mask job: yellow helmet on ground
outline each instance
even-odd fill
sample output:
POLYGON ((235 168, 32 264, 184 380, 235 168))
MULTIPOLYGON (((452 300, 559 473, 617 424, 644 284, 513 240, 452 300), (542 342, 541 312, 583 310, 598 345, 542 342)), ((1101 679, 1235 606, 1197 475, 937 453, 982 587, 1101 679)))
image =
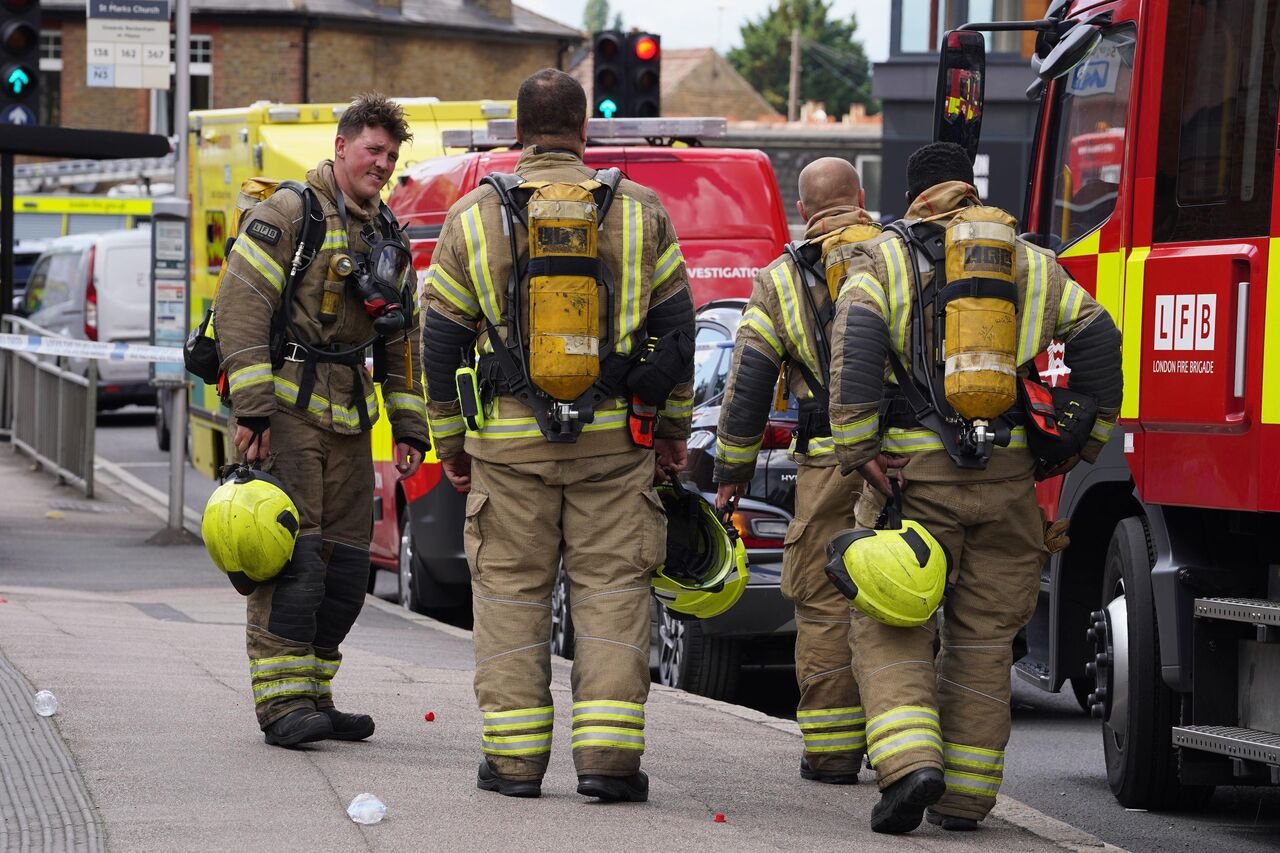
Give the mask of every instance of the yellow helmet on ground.
POLYGON ((738 537, 736 530, 726 524, 702 496, 674 481, 656 486, 667 516, 667 549, 664 561, 657 567, 652 583, 655 596, 676 618, 705 619, 724 613, 741 598, 749 577, 745 547, 738 537))
POLYGON ((829 561, 825 570, 828 578, 852 605, 874 619, 891 626, 912 627, 923 625, 933 616, 943 598, 951 563, 950 555, 942 544, 922 525, 915 521, 902 519, 899 508, 890 503, 876 529, 845 530, 837 534, 827 547, 829 561))
POLYGON ((215 565, 229 576, 237 590, 246 595, 258 584, 274 578, 290 560, 300 525, 297 507, 279 480, 267 473, 241 465, 232 469, 223 483, 214 491, 206 505, 202 520, 201 532, 207 550, 215 565))

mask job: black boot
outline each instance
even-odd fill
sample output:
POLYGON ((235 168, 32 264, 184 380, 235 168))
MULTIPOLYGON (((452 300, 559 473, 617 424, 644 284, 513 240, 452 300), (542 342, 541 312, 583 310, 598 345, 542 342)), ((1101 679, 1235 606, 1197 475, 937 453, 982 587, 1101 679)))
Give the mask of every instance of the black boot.
POLYGON ((926 767, 914 771, 882 791, 880 800, 873 808, 870 824, 873 831, 888 834, 900 834, 912 831, 920 825, 926 808, 939 800, 945 792, 946 788, 941 769, 926 767))
POLYGON ((505 796, 521 798, 536 798, 541 796, 541 780, 521 780, 505 779, 497 775, 487 759, 483 759, 479 765, 477 781, 477 789, 497 792, 505 796))
POLYGON ((339 712, 336 708, 324 708, 319 711, 327 716, 332 726, 332 732, 328 737, 332 739, 348 741, 357 741, 366 739, 374 733, 375 727, 374 720, 368 715, 339 712))
POLYGON ((926 819, 930 824, 938 826, 947 831, 974 831, 978 829, 978 821, 971 818, 943 814, 929 808, 926 812, 926 819))
POLYGON ((641 771, 625 777, 596 775, 579 775, 578 780, 577 792, 585 796, 597 798, 606 802, 626 801, 631 802, 645 802, 648 798, 649 782, 647 774, 641 771))
POLYGON ((270 745, 288 747, 320 740, 330 737, 333 732, 333 727, 326 715, 310 708, 300 708, 271 723, 264 731, 265 742, 270 745))
POLYGON ((839 785, 856 785, 858 781, 858 773, 856 769, 851 772, 831 773, 815 771, 810 765, 806 757, 802 757, 800 764, 800 775, 802 779, 828 784, 839 785))

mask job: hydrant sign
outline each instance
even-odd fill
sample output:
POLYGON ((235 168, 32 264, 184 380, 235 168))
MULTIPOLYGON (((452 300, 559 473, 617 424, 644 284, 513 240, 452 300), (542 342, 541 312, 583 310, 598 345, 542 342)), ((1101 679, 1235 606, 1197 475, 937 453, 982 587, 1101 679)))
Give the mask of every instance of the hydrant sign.
POLYGON ((87 0, 87 85, 93 87, 111 87, 165 89, 170 88, 170 0, 87 0))

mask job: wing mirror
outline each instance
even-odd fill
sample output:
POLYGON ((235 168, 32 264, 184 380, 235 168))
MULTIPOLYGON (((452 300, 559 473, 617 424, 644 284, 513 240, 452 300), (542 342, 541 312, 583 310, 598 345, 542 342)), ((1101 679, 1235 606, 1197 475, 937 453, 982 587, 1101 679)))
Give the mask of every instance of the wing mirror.
POLYGON ((1067 74, 1084 60, 1095 48, 1102 38, 1102 31, 1099 26, 1092 24, 1078 24, 1065 33, 1035 68, 1037 75, 1041 80, 1049 81, 1067 74))
POLYGON ((956 30, 945 34, 942 45, 934 109, 934 140, 956 143, 966 150, 971 160, 976 156, 980 138, 984 101, 985 67, 985 40, 980 32, 956 30))

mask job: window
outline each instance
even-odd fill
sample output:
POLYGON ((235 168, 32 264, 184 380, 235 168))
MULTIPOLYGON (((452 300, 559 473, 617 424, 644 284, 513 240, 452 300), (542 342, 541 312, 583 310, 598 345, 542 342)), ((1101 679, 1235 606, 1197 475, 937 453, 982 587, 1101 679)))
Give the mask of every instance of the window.
MULTIPOLYGON (((891 13, 891 54, 910 54, 937 53, 944 33, 966 22, 1040 19, 1045 9, 1045 4, 1036 0, 895 0, 891 13)), ((1023 54, 1023 34, 1019 32, 984 33, 988 51, 998 54, 1023 54)))
POLYGON ((702 344, 695 352, 694 406, 700 406, 713 401, 723 393, 727 380, 727 376, 732 358, 732 342, 725 342, 718 344, 702 344))
MULTIPOLYGON (((1007 21, 1024 19, 1023 0, 969 0, 967 21, 1007 21)), ((993 53, 1017 54, 1021 52, 1023 33, 1010 31, 1007 32, 984 33, 988 52, 993 53)), ((1033 14, 1028 17, 1039 18, 1038 14, 1033 14)))
POLYGON ((41 85, 38 91, 38 122, 43 125, 60 126, 60 120, 62 57, 62 34, 60 30, 44 30, 39 33, 39 66, 41 85))
POLYGON ((1057 98, 1057 107, 1050 131, 1054 155, 1052 205, 1041 205, 1050 220, 1040 224, 1039 232, 1050 235, 1049 248, 1059 249, 1094 231, 1110 216, 1116 205, 1124 153, 1124 145, 1134 58, 1134 27, 1130 24, 1109 31, 1095 49, 1071 73, 1055 82, 1053 97, 1057 98))
POLYGON ((953 27, 959 17, 959 10, 955 8, 960 4, 946 0, 899 0, 898 34, 895 52, 904 54, 937 52, 944 32, 953 27))
POLYGON ((1276 50, 1280 20, 1278 0, 1194 0, 1170 6, 1162 90, 1153 238, 1156 243, 1269 235, 1278 93, 1276 50))
POLYGON ((80 255, 78 252, 62 252, 57 254, 45 256, 33 268, 24 297, 24 312, 29 315, 42 309, 68 301, 71 297, 71 283, 77 274, 80 255))
MULTIPOLYGON (((189 66, 190 110, 208 109, 213 106, 211 96, 212 54, 212 35, 192 34, 189 40, 189 66)), ((156 98, 163 102, 154 107, 163 119, 163 124, 154 131, 165 135, 173 133, 173 96, 176 85, 176 65, 171 64, 170 90, 159 91, 156 98)), ((175 43, 176 35, 171 34, 171 56, 175 43)))

